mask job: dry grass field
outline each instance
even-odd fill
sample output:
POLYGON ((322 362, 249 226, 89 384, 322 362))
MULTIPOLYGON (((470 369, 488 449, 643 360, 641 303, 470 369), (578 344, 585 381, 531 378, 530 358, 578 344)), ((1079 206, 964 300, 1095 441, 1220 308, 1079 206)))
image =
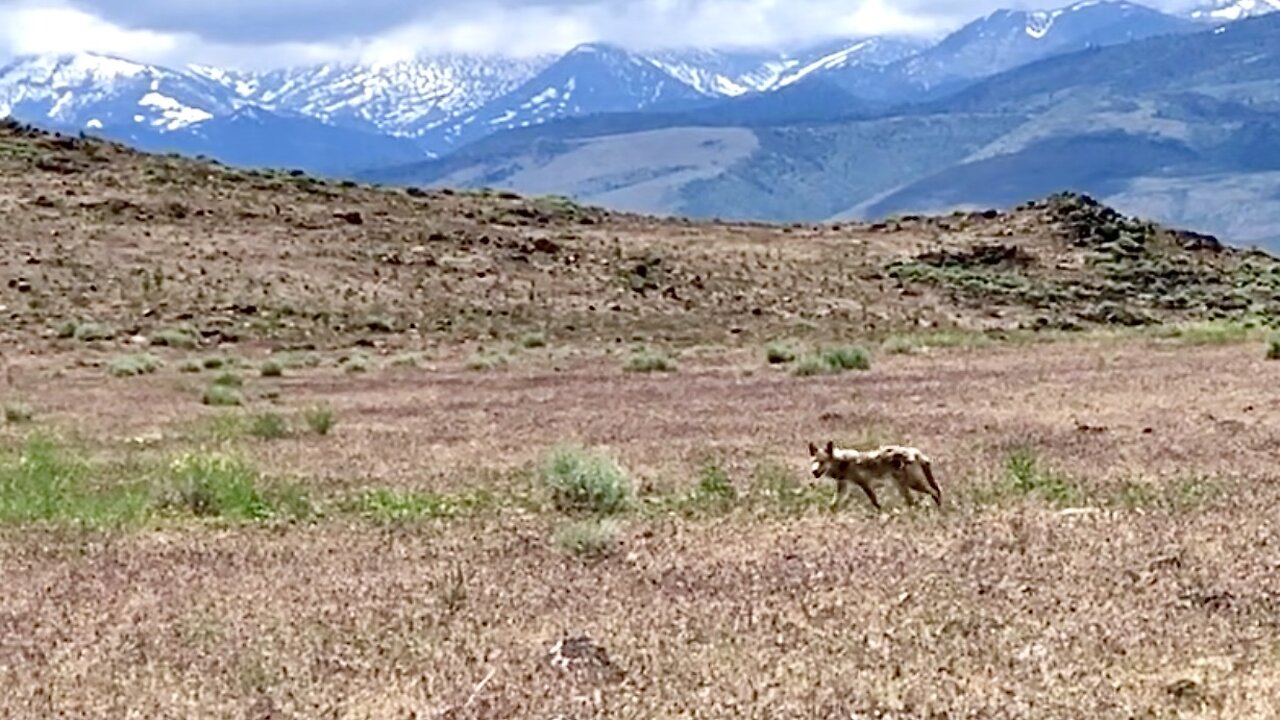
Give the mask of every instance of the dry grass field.
POLYGON ((18 718, 1272 718, 1280 713, 1280 485, 1280 363, 1266 359, 1274 259, 1120 219, 1067 197, 1005 215, 902 220, 887 227, 770 228, 661 221, 580 208, 558 201, 349 188, 271 173, 250 174, 5 128, 0 138, 1 280, 5 374, 0 389, 0 716, 18 718), (808 441, 914 443, 933 456, 945 503, 908 508, 886 487, 880 514, 860 498, 832 510, 832 483, 808 477, 808 441), (1102 216, 1097 236, 1072 230, 1102 216))

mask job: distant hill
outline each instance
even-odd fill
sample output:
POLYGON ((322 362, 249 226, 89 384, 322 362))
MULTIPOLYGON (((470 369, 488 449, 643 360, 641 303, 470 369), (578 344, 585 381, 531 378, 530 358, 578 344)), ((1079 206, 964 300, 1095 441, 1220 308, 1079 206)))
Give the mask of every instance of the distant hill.
POLYGON ((1280 243, 1279 147, 1274 141, 1280 120, 1280 17, 1279 13, 1191 32, 1178 31, 1131 42, 1056 55, 978 81, 948 96, 888 110, 862 105, 851 95, 843 95, 848 115, 842 119, 804 118, 718 123, 691 117, 648 118, 642 127, 628 128, 626 115, 554 125, 520 136, 488 138, 446 160, 370 173, 368 177, 403 183, 480 185, 565 194, 628 209, 709 217, 786 220, 825 218, 875 218, 897 213, 1008 205, 1058 189, 1087 191, 1134 211, 1140 210, 1243 243, 1280 243), (670 148, 666 153, 626 152, 627 147, 670 148), (1248 212, 1223 212, 1229 205, 1249 207, 1248 212), (1196 199, 1184 207, 1177 198, 1196 199))

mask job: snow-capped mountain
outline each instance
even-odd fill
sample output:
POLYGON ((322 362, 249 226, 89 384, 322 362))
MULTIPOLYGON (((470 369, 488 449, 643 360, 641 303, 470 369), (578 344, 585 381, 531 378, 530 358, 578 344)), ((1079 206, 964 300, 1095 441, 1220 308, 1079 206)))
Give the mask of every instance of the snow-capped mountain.
POLYGON ((1196 21, 1213 22, 1234 21, 1267 14, 1280 10, 1280 0, 1217 0, 1216 2, 1191 12, 1190 17, 1196 21))
POLYGON ((256 74, 229 71, 205 66, 192 66, 189 71, 229 88, 241 100, 274 110, 295 112, 338 125, 372 129, 397 136, 418 137, 459 116, 468 114, 515 89, 554 62, 554 57, 517 58, 454 54, 387 63, 361 64, 333 64, 278 70, 256 74))
MULTIPOLYGON (((1002 10, 970 23, 936 44, 889 37, 831 40, 812 45, 756 50, 690 49, 640 53, 605 44, 585 44, 559 57, 514 58, 471 55, 445 55, 379 64, 329 64, 254 73, 199 65, 173 69, 91 54, 21 57, 0 68, 0 114, 60 129, 88 130, 149 147, 197 148, 214 157, 244 160, 243 148, 258 148, 264 162, 292 162, 305 169, 357 166, 356 153, 367 151, 372 159, 412 152, 440 155, 491 134, 575 116, 697 108, 701 120, 714 123, 717 111, 729 122, 771 122, 782 116, 840 117, 854 107, 883 106, 935 96, 993 74, 1056 54, 1202 27, 1199 23, 1123 1, 1089 0, 1055 10, 1033 12, 1002 10), (292 137, 258 140, 254 133, 292 133, 292 137), (217 147, 234 141, 238 148, 217 147)), ((1280 0, 1218 0, 1211 12, 1238 18, 1280 7, 1280 0)))
POLYGON ((681 81, 642 56, 608 44, 591 43, 578 46, 512 92, 437 130, 436 137, 447 145, 454 147, 498 131, 541 124, 561 118, 601 113, 642 111, 704 100, 707 96, 694 87, 681 81))
POLYGON ((1098 46, 1118 44, 1153 36, 1195 30, 1198 25, 1128 1, 1088 0, 1058 9, 1042 11, 998 10, 959 29, 934 46, 891 67, 895 75, 927 89, 943 88, 987 76, 1054 55, 1098 46))
POLYGON ((824 76, 831 80, 833 74, 845 74, 871 68, 885 67, 913 56, 927 48, 929 43, 907 38, 872 37, 860 39, 832 42, 810 48, 800 56, 802 60, 789 68, 787 73, 780 77, 775 87, 782 88, 804 80, 809 77, 824 76))
POLYGON ((816 72, 846 67, 886 65, 915 53, 927 46, 925 42, 901 38, 872 37, 859 39, 842 39, 780 51, 727 51, 692 49, 664 51, 644 54, 645 59, 665 72, 709 96, 737 97, 748 93, 774 90, 794 83, 816 72))
POLYGON ((45 123, 65 128, 100 129, 110 126, 138 125, 156 132, 172 132, 235 110, 238 106, 235 97, 218 84, 188 74, 111 57, 86 53, 21 57, 0 68, 0 116, 14 115, 26 119, 41 118, 45 123))

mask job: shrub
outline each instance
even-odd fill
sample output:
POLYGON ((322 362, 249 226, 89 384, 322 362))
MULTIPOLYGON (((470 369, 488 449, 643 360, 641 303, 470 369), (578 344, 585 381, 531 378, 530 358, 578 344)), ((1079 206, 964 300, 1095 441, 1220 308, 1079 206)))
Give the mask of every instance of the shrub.
POLYGON ((1280 337, 1274 337, 1269 340, 1266 356, 1267 360, 1280 360, 1280 337))
POLYGON ((615 522, 607 519, 572 523, 557 530, 554 536, 554 543, 563 550, 577 556, 587 558, 597 558, 606 556, 612 552, 615 546, 619 528, 615 522))
POLYGON ((368 371, 372 365, 371 359, 365 354, 361 352, 354 352, 347 355, 342 361, 342 366, 345 372, 352 373, 363 373, 368 371))
POLYGON ((815 355, 807 355, 801 359, 793 368, 793 374, 800 377, 806 377, 832 373, 833 372, 829 365, 819 357, 815 355))
POLYGON ((899 335, 888 337, 882 344, 882 348, 886 353, 893 354, 911 354, 918 351, 923 344, 910 337, 899 335))
POLYGON ((805 356, 797 364, 793 372, 798 376, 809 376, 840 373, 849 370, 870 370, 870 361, 868 355, 862 348, 856 347, 827 348, 818 353, 805 356))
POLYGON ((737 493, 726 471, 716 463, 708 463, 703 468, 700 474, 697 492, 699 498, 719 504, 732 503, 737 497, 737 493))
POLYGON ((416 368, 419 364, 420 356, 413 352, 403 352, 392 359, 392 364, 393 368, 416 368))
POLYGON ((271 440, 283 438, 288 434, 288 427, 284 418, 277 414, 268 412, 258 414, 253 417, 249 426, 249 433, 255 437, 266 440, 271 440))
POLYGON ((231 388, 238 388, 243 385, 243 381, 241 377, 235 373, 231 372, 222 372, 211 381, 217 386, 231 388))
POLYGON ((327 405, 316 405, 304 411, 304 421, 310 431, 318 435, 328 435, 336 423, 336 419, 334 411, 327 405))
POLYGON ((206 388, 202 396, 202 403, 211 406, 220 406, 224 407, 233 406, 239 406, 244 402, 239 392, 232 388, 224 385, 213 384, 206 388))
POLYGON ((34 416, 34 412, 29 406, 24 403, 10 403, 5 405, 4 410, 4 416, 6 423, 13 424, 24 424, 30 422, 34 416))
POLYGON ((71 335, 77 340, 87 342, 110 340, 115 337, 116 331, 109 326, 99 323, 90 322, 75 325, 71 335))
POLYGON ((187 359, 182 361, 178 367, 180 372, 192 374, 201 372, 203 368, 201 362, 195 359, 187 359))
POLYGON ((796 359, 797 355, 794 349, 787 345, 774 343, 769 345, 766 349, 766 358, 769 364, 784 364, 793 362, 796 359))
POLYGON ((150 337, 151 343, 158 346, 164 346, 178 348, 191 348, 196 346, 197 342, 197 337, 192 331, 182 328, 167 328, 157 332, 150 337))
POLYGON ((563 511, 589 511, 607 514, 622 510, 628 502, 631 492, 630 482, 626 473, 612 457, 600 452, 591 452, 575 447, 561 447, 552 451, 541 469, 541 479, 551 493, 553 502, 557 508, 563 511))
POLYGON ((147 353, 138 353, 129 355, 119 356, 112 361, 109 366, 110 374, 117 377, 130 377, 153 373, 160 367, 161 361, 154 355, 147 353))
POLYGON ((260 366, 260 373, 263 378, 275 378, 282 377, 284 373, 284 366, 280 363, 274 360, 267 360, 260 366))
POLYGON ((230 364, 230 362, 225 358, 218 356, 211 356, 203 359, 202 363, 204 368, 210 370, 215 370, 220 369, 230 364))
POLYGON ((866 351, 862 347, 851 346, 826 349, 820 355, 826 363, 835 370, 839 371, 846 370, 870 370, 870 360, 866 351))
POLYGON ((466 369, 474 371, 482 371, 495 369, 504 365, 507 363, 507 358, 500 353, 482 351, 469 358, 466 364, 466 369))
POLYGON ((312 510, 309 498, 301 487, 292 485, 268 488, 263 485, 261 476, 252 466, 240 458, 221 453, 200 451, 186 453, 173 460, 168 469, 168 490, 162 503, 167 507, 181 510, 199 517, 217 517, 240 520, 265 520, 280 516, 298 518, 308 516, 312 510))
POLYGON ((521 339, 521 346, 527 349, 544 348, 547 344, 547 338, 542 332, 534 332, 524 335, 521 339))
POLYGON ((676 370, 675 361, 663 352, 643 349, 633 353, 624 366, 626 372, 650 373, 655 372, 671 372, 676 370))

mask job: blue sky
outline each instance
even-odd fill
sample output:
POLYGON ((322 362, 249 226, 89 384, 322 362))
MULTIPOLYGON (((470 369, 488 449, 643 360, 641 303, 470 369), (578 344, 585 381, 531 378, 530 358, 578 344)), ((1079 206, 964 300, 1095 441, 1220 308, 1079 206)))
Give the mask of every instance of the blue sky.
MULTIPOLYGON (((395 60, 421 52, 501 52, 524 55, 564 50, 582 41, 613 41, 630 47, 762 45, 801 41, 832 35, 902 34, 937 35, 1000 7, 1054 7, 1065 2, 954 0, 445 0, 414 2, 409 0, 0 0, 0 53, 99 51, 155 62, 274 66, 334 60, 395 60)), ((1153 0, 1148 5, 1176 11, 1198 3, 1194 0, 1153 0)))

